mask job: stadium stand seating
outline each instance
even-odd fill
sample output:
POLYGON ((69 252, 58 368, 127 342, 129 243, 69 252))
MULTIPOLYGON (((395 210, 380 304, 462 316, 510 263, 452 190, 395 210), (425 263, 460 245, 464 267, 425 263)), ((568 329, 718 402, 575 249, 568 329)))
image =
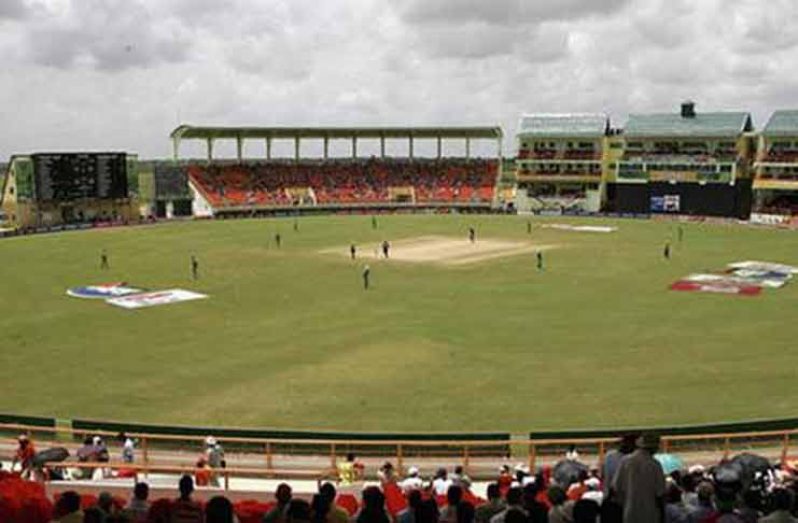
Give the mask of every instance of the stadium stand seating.
MULTIPOLYGON (((772 467, 764 458, 751 454, 742 454, 731 460, 724 460, 714 466, 672 467, 661 465, 668 476, 667 512, 683 517, 666 521, 759 521, 770 512, 781 518, 795 510, 795 471, 793 467, 767 472, 761 467, 772 467), (724 514, 735 515, 730 519, 720 519, 724 514)), ((507 507, 498 498, 486 500, 474 495, 470 488, 471 480, 466 476, 438 472, 434 481, 423 483, 420 489, 405 482, 398 475, 382 476, 379 487, 366 486, 360 495, 352 488, 332 490, 330 498, 314 494, 313 503, 306 502, 307 495, 294 495, 292 502, 283 496, 284 509, 290 514, 294 503, 303 504, 311 522, 320 510, 323 521, 338 520, 322 517, 331 512, 331 502, 341 514, 359 522, 375 520, 360 517, 374 501, 377 488, 378 511, 389 518, 378 521, 399 521, 403 510, 417 510, 416 514, 424 514, 419 502, 439 507, 442 521, 454 521, 443 517, 451 508, 448 503, 456 503, 457 514, 467 504, 466 516, 456 520, 466 523, 475 523, 473 507, 488 519, 507 507), (421 501, 410 504, 410 492, 418 490, 421 501)), ((603 474, 608 468, 592 469, 572 457, 553 465, 542 466, 534 475, 519 465, 513 474, 508 466, 503 466, 488 489, 488 496, 500 496, 530 513, 540 514, 576 511, 579 504, 590 503, 601 509, 601 521, 612 521, 613 506, 620 508, 613 497, 607 497, 603 474)), ((72 510, 89 511, 100 509, 115 517, 114 521, 132 521, 123 517, 128 504, 125 496, 106 494, 83 494, 67 491, 49 497, 42 484, 21 479, 18 475, 0 471, 0 521, 7 523, 47 523, 51 521, 77 521, 66 517, 72 510)), ((276 499, 247 499, 224 503, 234 511, 240 523, 260 523, 276 505, 276 499)), ((178 502, 169 498, 147 499, 143 508, 149 507, 146 517, 135 521, 153 522, 168 521, 178 502)), ((215 498, 208 501, 193 496, 187 500, 209 515, 211 505, 224 495, 219 492, 207 492, 215 498)), ((615 459, 620 459, 632 449, 620 450, 615 459)), ((567 521, 599 521, 595 519, 571 519, 567 521)))
POLYGON ((241 164, 195 164, 188 166, 188 176, 214 207, 286 206, 311 203, 319 205, 338 204, 374 204, 401 201, 420 204, 429 203, 490 203, 493 199, 498 171, 498 161, 492 160, 441 159, 433 160, 364 159, 354 160, 249 162, 241 164))

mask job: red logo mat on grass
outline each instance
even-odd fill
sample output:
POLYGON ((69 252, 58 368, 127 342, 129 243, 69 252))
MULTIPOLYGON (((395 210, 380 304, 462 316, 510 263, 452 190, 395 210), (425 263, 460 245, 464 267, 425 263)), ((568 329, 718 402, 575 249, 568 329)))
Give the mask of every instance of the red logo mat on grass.
POLYGON ((738 280, 717 275, 691 275, 684 279, 678 280, 670 286, 670 290, 694 292, 700 292, 737 295, 752 296, 759 295, 762 290, 761 286, 743 283, 738 280), (714 276, 711 278, 706 278, 706 276, 714 276))

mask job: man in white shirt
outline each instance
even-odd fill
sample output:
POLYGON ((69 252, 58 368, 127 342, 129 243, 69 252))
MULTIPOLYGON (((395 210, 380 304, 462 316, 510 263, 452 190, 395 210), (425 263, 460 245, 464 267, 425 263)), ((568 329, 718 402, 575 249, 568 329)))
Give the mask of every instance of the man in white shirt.
POLYGON ((421 490, 423 487, 423 481, 419 474, 419 470, 416 466, 411 466, 408 470, 408 476, 402 481, 398 484, 405 494, 406 494, 414 490, 421 490))
POLYGON ((446 469, 442 468, 436 472, 435 478, 432 483, 433 489, 436 496, 445 496, 447 493, 449 488, 452 484, 451 480, 448 477, 446 469))

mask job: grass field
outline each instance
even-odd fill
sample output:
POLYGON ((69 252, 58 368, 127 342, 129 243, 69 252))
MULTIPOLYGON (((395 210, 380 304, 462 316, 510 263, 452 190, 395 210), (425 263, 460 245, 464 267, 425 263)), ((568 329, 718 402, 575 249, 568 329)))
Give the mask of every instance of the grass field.
POLYGON ((729 262, 750 259, 798 264, 798 234, 787 231, 689 224, 669 263, 661 258, 662 247, 675 226, 663 222, 591 220, 587 223, 618 225, 613 234, 576 233, 537 227, 566 219, 533 219, 533 234, 527 235, 526 217, 382 216, 375 231, 369 217, 302 217, 295 232, 292 219, 197 222, 24 237, 0 241, 0 412, 137 421, 260 427, 386 431, 498 431, 696 423, 796 415, 798 352, 798 282, 753 298, 667 291, 670 282, 691 272, 719 269, 729 262), (538 273, 531 252, 459 265, 370 260, 373 289, 363 292, 361 266, 343 254, 352 240, 372 251, 378 241, 433 236, 464 238, 469 225, 477 227, 478 238, 558 246, 545 254, 546 270, 538 273), (65 296, 68 287, 119 280, 152 289, 180 287, 210 294, 207 300, 134 311, 65 296), (201 280, 191 282, 188 257, 194 252, 200 260, 201 280), (112 269, 99 270, 99 253, 106 248, 112 269), (276 230, 284 237, 281 250, 271 240, 276 230), (342 255, 321 252, 340 246, 342 255))

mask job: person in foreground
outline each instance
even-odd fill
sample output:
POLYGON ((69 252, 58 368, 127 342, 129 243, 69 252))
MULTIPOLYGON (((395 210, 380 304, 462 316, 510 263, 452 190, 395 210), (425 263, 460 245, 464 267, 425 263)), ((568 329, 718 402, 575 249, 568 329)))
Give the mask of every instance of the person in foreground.
POLYGON ((654 457, 659 447, 659 437, 653 434, 643 434, 637 441, 637 450, 622 459, 615 476, 613 489, 623 510, 623 522, 635 522, 660 523, 664 522, 665 505, 664 500, 666 489, 665 475, 660 464, 654 457))

